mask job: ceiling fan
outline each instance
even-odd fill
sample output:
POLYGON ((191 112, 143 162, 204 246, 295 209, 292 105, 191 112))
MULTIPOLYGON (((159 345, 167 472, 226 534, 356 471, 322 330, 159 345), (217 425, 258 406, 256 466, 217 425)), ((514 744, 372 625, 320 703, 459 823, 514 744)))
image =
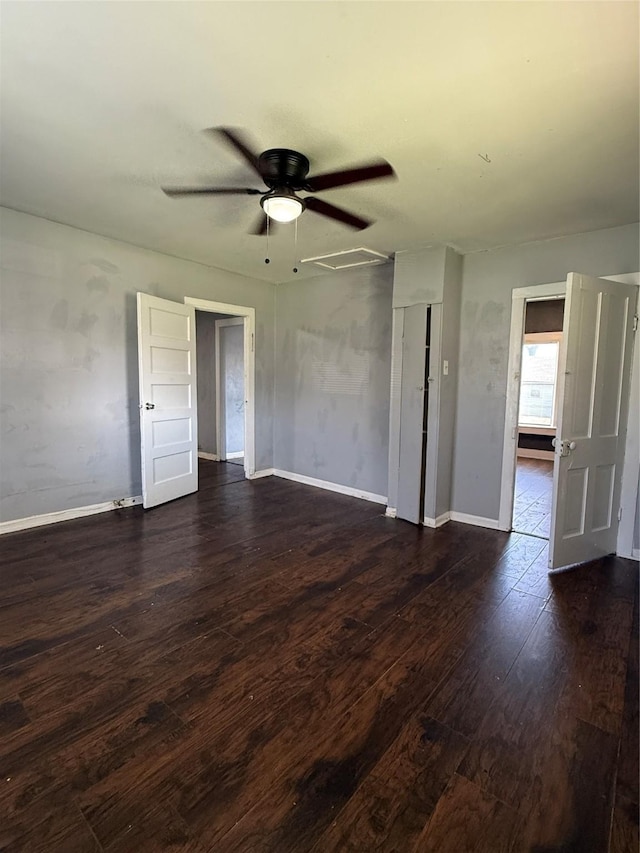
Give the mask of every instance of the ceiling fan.
POLYGON ((338 221, 357 230, 367 228, 373 222, 314 196, 300 198, 296 193, 300 191, 312 193, 365 181, 395 176, 394 170, 388 162, 381 160, 342 170, 307 177, 310 167, 309 159, 297 151, 281 148, 269 149, 256 156, 238 130, 219 127, 208 129, 227 143, 246 161, 262 180, 269 190, 235 187, 162 187, 165 194, 172 197, 196 195, 231 195, 236 194, 261 195, 260 203, 264 212, 252 233, 260 235, 267 233, 268 218, 279 222, 289 222, 294 220, 306 209, 338 221))

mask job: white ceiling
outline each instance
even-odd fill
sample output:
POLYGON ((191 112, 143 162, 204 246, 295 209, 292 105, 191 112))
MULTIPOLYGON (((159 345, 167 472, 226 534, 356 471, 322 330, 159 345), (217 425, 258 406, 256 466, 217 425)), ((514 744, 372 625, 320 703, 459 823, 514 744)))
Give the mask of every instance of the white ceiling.
POLYGON ((284 225, 270 244, 271 265, 264 265, 265 239, 246 234, 259 212, 257 196, 169 199, 158 189, 162 184, 258 185, 250 169, 228 149, 200 132, 205 127, 223 125, 247 129, 258 151, 279 146, 301 150, 311 159, 311 173, 331 170, 383 156, 393 164, 399 179, 327 191, 318 196, 378 221, 359 233, 307 211, 299 221, 298 258, 364 245, 385 253, 445 242, 465 252, 630 223, 638 220, 638 3, 630 2, 235 2, 1 2, 1 100, 2 204, 154 250, 276 282, 293 278, 293 227, 284 225))

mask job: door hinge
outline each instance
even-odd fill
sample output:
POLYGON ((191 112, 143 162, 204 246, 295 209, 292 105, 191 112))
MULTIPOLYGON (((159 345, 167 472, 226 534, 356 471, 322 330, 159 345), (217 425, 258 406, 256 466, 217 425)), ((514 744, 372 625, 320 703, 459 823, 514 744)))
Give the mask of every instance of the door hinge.
POLYGON ((638 328, 638 315, 634 315, 633 324, 633 331, 636 332, 638 328))
POLYGON ((622 507, 620 507, 618 511, 617 516, 618 521, 621 521, 622 517, 622 507))

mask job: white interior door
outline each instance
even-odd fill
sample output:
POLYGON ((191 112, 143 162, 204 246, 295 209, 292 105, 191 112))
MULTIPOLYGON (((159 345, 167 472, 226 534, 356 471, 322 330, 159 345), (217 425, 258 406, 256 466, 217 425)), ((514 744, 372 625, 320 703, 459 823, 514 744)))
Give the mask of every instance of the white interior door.
POLYGON ((193 306, 176 303, 138 292, 138 345, 143 507, 149 508, 196 491, 198 487, 195 310, 193 306))
POLYGON ((563 336, 564 340, 559 362, 560 397, 554 465, 554 482, 549 564, 550 569, 587 561, 616 551, 622 468, 628 409, 633 340, 633 321, 637 296, 637 287, 570 272, 567 281, 563 336))

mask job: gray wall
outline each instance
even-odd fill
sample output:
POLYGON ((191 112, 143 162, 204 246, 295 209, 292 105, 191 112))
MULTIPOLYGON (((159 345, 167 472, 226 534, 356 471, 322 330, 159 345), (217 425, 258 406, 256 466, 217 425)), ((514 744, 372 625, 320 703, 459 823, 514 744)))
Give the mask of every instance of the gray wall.
MULTIPOLYGON (((277 286, 141 249, 24 214, 1 209, 2 260, 0 419, 0 519, 8 520, 140 494, 140 475, 135 292, 139 290, 182 302, 184 295, 256 307, 256 468, 278 468, 386 495, 387 480, 393 265, 337 273, 277 286), (274 398, 279 418, 274 434, 274 398), (274 336, 276 302, 279 322, 274 336)), ((460 355, 454 449, 453 510, 491 518, 498 516, 503 438, 511 294, 514 287, 562 280, 572 270, 601 275, 639 271, 638 229, 636 225, 464 256, 463 268, 460 355)))
POLYGON ((274 286, 245 277, 141 249, 35 217, 2 208, 0 223, 2 258, 1 377, 0 520, 9 520, 141 494, 135 294, 138 290, 180 302, 187 296, 256 307, 256 469, 272 467, 274 356, 274 286))
POLYGON ((221 382, 224 378, 225 450, 226 454, 244 451, 244 411, 245 405, 244 382, 244 332, 242 324, 219 328, 220 342, 221 382))
POLYGON ((393 266, 388 264, 359 270, 344 271, 278 286, 276 294, 277 325, 276 334, 276 361, 277 365, 275 467, 382 495, 387 495, 387 482, 393 266))
POLYGON ((506 398, 507 374, 512 288, 561 281, 572 271, 599 276, 636 272, 640 269, 637 224, 552 240, 466 255, 463 264, 460 363, 454 460, 453 510, 492 519, 498 519, 506 398))

